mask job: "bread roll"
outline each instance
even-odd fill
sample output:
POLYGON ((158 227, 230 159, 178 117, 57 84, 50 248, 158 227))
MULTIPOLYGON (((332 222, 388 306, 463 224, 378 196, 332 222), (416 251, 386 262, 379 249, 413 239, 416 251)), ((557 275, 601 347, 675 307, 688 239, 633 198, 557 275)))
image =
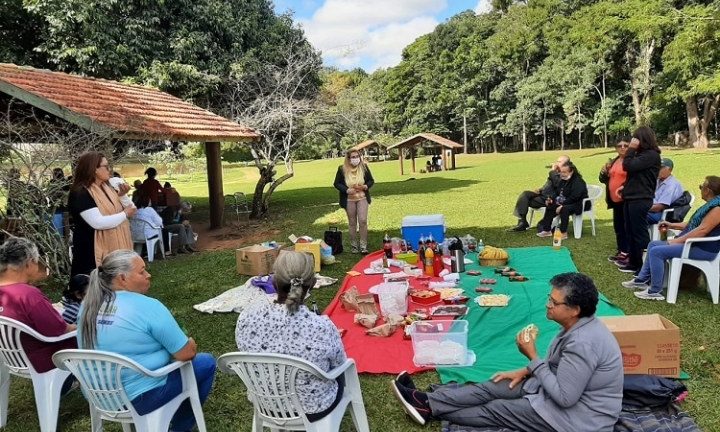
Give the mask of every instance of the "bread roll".
POLYGON ((522 329, 519 333, 522 337, 522 338, 526 343, 536 339, 539 333, 539 329, 533 324, 531 324, 526 327, 522 329))

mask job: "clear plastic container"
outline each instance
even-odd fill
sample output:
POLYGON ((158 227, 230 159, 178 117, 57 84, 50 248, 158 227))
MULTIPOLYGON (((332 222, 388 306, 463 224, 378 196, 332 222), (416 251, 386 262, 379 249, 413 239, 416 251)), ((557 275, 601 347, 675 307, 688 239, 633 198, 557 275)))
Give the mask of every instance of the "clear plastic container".
POLYGON ((434 320, 432 321, 417 321, 412 324, 409 332, 412 340, 414 353, 413 362, 417 367, 451 367, 468 366, 474 363, 476 355, 467 349, 468 321, 464 320, 434 320))

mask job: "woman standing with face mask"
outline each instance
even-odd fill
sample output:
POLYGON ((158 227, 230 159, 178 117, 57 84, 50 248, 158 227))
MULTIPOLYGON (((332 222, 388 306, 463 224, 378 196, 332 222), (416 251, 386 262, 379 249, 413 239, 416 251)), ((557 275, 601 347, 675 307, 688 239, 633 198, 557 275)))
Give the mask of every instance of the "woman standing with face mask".
POLYGON ((374 180, 368 167, 362 160, 357 150, 349 150, 346 154, 344 162, 338 169, 334 183, 334 187, 339 190, 340 200, 340 206, 347 212, 352 253, 368 254, 367 243, 367 225, 368 209, 371 199, 369 190, 374 184, 374 180), (360 233, 360 243, 358 247, 357 238, 358 225, 360 233))

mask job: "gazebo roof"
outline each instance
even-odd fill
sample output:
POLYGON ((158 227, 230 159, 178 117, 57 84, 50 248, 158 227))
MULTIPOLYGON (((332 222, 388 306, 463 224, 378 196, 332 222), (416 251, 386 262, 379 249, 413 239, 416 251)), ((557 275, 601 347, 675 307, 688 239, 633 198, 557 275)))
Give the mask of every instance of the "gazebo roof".
POLYGON ((32 68, 0 63, 0 91, 42 110, 91 131, 111 133, 114 138, 129 139, 210 142, 225 141, 245 141, 258 139, 261 135, 253 129, 241 126, 229 120, 163 92, 147 87, 32 68))
POLYGON ((374 146, 376 145, 380 147, 383 147, 383 145, 374 140, 367 140, 353 147, 352 146, 352 150, 356 150, 359 151, 368 147, 374 146))
POLYGON ((389 147, 387 150, 399 148, 408 148, 413 147, 425 140, 431 141, 445 148, 454 149, 463 149, 464 146, 455 142, 432 133, 420 133, 389 147))

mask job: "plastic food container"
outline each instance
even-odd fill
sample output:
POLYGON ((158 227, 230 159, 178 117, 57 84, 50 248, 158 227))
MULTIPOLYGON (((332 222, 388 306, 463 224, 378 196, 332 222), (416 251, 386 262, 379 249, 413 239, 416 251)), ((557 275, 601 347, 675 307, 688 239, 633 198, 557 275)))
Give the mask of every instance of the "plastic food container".
POLYGON ((469 301, 470 298, 466 296, 455 296, 457 297, 453 297, 447 298, 442 300, 444 304, 448 305, 465 304, 469 301))
POLYGON ((395 255, 396 259, 404 261, 409 264, 416 264, 418 260, 418 255, 415 253, 400 253, 395 255))
POLYGON ((410 293, 411 300, 415 303, 420 304, 427 305, 439 302, 441 299, 441 293, 430 290, 419 290, 410 293), (418 296, 419 293, 432 293, 432 296, 418 296))
POLYGON ((431 318, 436 319, 451 319, 455 317, 465 316, 469 312, 469 307, 465 305, 445 305, 443 306, 438 306, 431 309, 431 318))
POLYGON ((412 324, 409 332, 412 340, 414 353, 413 361, 416 366, 423 367, 431 366, 444 367, 470 366, 475 362, 475 354, 467 349, 468 321, 462 320, 445 320, 443 321, 417 321, 412 324))

